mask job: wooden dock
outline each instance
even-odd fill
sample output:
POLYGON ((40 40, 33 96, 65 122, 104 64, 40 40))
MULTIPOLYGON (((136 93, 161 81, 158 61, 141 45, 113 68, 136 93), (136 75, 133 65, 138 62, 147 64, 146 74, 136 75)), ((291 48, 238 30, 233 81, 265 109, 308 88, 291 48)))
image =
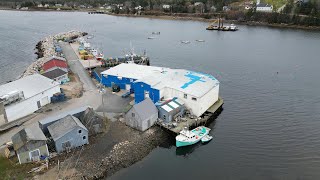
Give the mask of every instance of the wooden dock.
POLYGON ((218 100, 218 101, 209 108, 204 114, 201 118, 188 118, 190 117, 183 118, 184 120, 177 122, 177 126, 175 127, 168 126, 168 124, 165 124, 161 122, 157 122, 158 125, 163 128, 167 129, 167 130, 176 134, 179 134, 181 130, 186 127, 189 127, 189 129, 196 127, 200 125, 206 124, 208 122, 222 110, 222 107, 224 103, 223 99, 220 96, 218 100))

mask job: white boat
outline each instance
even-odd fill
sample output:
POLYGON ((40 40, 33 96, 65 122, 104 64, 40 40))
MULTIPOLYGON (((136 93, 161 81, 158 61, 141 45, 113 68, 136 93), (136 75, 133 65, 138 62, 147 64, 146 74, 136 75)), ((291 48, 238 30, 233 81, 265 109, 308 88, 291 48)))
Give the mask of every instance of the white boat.
POLYGON ((195 41, 199 42, 205 42, 205 40, 204 40, 203 40, 200 39, 195 41))
POLYGON ((233 24, 230 25, 230 30, 233 31, 239 30, 238 29, 238 27, 233 24))
POLYGON ((204 136, 208 135, 208 134, 211 129, 203 126, 200 126, 192 130, 191 131, 186 128, 183 129, 177 137, 176 135, 176 147, 179 147, 191 145, 198 143, 204 136))
POLYGON ((186 40, 185 41, 181 41, 181 43, 188 44, 191 42, 186 40))
POLYGON ((201 140, 202 143, 206 143, 212 140, 213 137, 209 135, 205 135, 207 136, 204 136, 201 140))
POLYGON ((99 53, 95 56, 97 60, 101 60, 104 59, 104 54, 103 53, 99 53))
POLYGON ((155 39, 155 37, 149 37, 146 39, 155 39))

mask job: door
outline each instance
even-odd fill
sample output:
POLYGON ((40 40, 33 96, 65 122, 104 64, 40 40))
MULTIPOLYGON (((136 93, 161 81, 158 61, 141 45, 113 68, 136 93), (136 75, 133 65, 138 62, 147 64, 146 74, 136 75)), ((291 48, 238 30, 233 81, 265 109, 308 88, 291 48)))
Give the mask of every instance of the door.
POLYGON ((131 85, 130 84, 126 84, 125 87, 126 90, 130 91, 131 87, 131 85))
POLYGON ((40 159, 40 153, 39 149, 36 149, 36 150, 29 152, 30 160, 33 161, 39 161, 40 159))
POLYGON ((71 150, 71 142, 69 141, 64 142, 62 143, 62 147, 63 151, 67 151, 67 152, 71 150))
POLYGON ((41 100, 41 106, 45 106, 43 105, 49 104, 49 99, 47 95, 45 98, 44 96, 41 100))
POLYGON ((41 106, 40 101, 37 101, 37 104, 38 110, 41 106))
POLYGON ((149 95, 149 91, 145 91, 144 93, 145 97, 144 95, 145 98, 150 98, 149 95))

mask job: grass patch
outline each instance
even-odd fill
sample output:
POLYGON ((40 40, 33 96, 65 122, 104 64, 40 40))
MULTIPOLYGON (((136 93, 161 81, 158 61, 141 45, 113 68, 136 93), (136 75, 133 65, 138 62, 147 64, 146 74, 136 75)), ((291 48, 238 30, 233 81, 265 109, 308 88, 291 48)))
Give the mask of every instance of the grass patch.
POLYGON ((273 8, 276 10, 281 7, 287 3, 287 0, 264 0, 260 1, 262 2, 273 5, 273 8))
POLYGON ((31 170, 33 168, 38 166, 34 164, 21 164, 23 165, 18 164, 17 158, 8 159, 2 156, 0 156, 0 179, 5 180, 12 180, 10 179, 22 180, 24 179, 33 177, 33 174, 28 174, 27 172, 31 170))

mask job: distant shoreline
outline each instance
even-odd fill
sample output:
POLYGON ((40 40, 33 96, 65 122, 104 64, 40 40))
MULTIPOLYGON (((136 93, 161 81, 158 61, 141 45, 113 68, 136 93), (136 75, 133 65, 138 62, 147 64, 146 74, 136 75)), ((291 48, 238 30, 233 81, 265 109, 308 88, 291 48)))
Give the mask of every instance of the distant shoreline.
MULTIPOLYGON (((278 28, 294 29, 309 30, 314 30, 319 31, 320 29, 320 27, 316 26, 302 26, 298 25, 282 24, 272 24, 263 22, 249 21, 226 20, 225 20, 224 22, 229 23, 236 23, 240 25, 257 26, 273 27, 278 28)), ((207 19, 199 17, 186 17, 176 16, 162 15, 158 16, 152 15, 139 15, 139 16, 131 14, 121 14, 107 13, 108 15, 126 17, 145 18, 155 19, 172 20, 194 21, 206 22, 210 22, 214 19, 207 19)))
MULTIPOLYGON (((310 30, 314 31, 318 31, 320 30, 320 26, 303 26, 299 25, 283 24, 278 24, 274 23, 272 24, 264 22, 248 21, 227 20, 224 21, 227 23, 235 23, 240 25, 257 26, 261 26, 278 28, 293 29, 310 30)), ((158 15, 140 15, 128 14, 124 14, 104 13, 107 15, 123 17, 145 18, 155 19, 170 20, 194 21, 207 22, 210 22, 214 19, 207 19, 199 17, 184 17, 178 16, 162 15, 156 16, 158 15)), ((58 10, 60 11, 53 9, 34 9, 22 10, 14 9, 10 8, 0 7, 0 11, 3 10, 16 11, 29 12, 84 12, 95 11, 95 9, 81 9, 75 10, 77 9, 69 10, 58 10)))

